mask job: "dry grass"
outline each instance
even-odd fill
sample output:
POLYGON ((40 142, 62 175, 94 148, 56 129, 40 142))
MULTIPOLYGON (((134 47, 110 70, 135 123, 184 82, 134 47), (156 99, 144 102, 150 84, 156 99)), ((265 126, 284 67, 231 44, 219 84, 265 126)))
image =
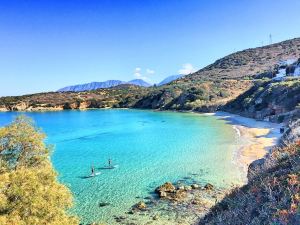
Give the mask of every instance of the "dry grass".
POLYGON ((210 211, 208 215, 199 222, 199 224, 228 224, 232 225, 243 224, 275 224, 292 225, 300 224, 300 141, 295 144, 291 144, 283 148, 275 148, 270 155, 266 158, 262 164, 254 166, 250 169, 249 183, 241 188, 235 189, 210 211))

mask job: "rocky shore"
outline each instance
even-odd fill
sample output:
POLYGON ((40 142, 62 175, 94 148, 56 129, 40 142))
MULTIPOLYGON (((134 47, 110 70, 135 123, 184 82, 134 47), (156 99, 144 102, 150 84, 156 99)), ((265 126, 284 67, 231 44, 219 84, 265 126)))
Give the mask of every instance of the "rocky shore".
POLYGON ((190 184, 183 183, 181 180, 175 183, 167 182, 156 188, 153 194, 141 200, 134 205, 132 207, 125 215, 115 216, 115 220, 117 224, 126 224, 135 225, 139 224, 168 225, 184 225, 193 224, 198 221, 199 217, 203 216, 208 212, 210 208, 218 202, 226 195, 227 191, 226 189, 220 189, 209 183, 203 184, 196 183, 190 184))

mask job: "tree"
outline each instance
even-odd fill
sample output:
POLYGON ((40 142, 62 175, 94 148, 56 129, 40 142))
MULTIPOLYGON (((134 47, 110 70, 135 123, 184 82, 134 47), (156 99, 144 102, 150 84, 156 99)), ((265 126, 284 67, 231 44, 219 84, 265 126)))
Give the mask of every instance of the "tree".
POLYGON ((38 225, 42 224, 61 225, 78 224, 77 218, 71 216, 66 212, 72 205, 72 197, 70 191, 63 185, 57 182, 57 175, 53 168, 49 159, 50 148, 44 144, 45 135, 38 129, 34 126, 33 122, 22 115, 9 125, 0 129, 0 161, 1 165, 0 178, 0 224, 17 225, 38 225))
POLYGON ((16 169, 19 167, 31 167, 36 166, 47 159, 50 151, 50 147, 45 145, 44 141, 45 135, 39 129, 35 127, 33 121, 27 117, 23 116, 19 116, 8 126, 0 129, 0 156, 2 164, 2 168, 4 165, 8 170, 16 169))

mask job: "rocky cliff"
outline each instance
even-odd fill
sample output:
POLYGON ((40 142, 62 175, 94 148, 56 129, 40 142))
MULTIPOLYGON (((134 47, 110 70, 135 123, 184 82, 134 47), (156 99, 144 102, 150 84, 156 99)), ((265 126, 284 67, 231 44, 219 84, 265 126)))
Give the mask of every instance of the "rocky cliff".
POLYGON ((280 123, 289 121, 295 118, 300 116, 300 80, 296 78, 297 79, 287 79, 283 81, 274 81, 270 80, 266 81, 262 80, 258 81, 255 81, 253 86, 247 91, 232 101, 226 104, 223 108, 223 110, 242 115, 248 117, 280 123))

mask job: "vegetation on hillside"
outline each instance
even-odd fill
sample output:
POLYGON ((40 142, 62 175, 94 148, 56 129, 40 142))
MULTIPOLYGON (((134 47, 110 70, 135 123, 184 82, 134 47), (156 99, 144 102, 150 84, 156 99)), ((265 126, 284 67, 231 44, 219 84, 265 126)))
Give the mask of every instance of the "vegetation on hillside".
POLYGON ((203 81, 195 83, 178 83, 157 87, 151 87, 147 88, 130 85, 123 85, 106 89, 100 89, 92 91, 80 92, 66 92, 60 93, 58 92, 44 93, 14 97, 6 97, 0 98, 0 107, 10 110, 22 111, 23 110, 52 110, 75 109, 98 108, 137 108, 183 110, 214 111, 221 105, 224 105, 228 100, 232 99, 247 90, 251 85, 250 81, 223 80, 218 80, 214 82, 208 81, 203 81))
POLYGON ((70 216, 66 212, 72 205, 72 198, 68 189, 57 181, 57 175, 52 166, 49 160, 50 147, 44 144, 45 135, 38 129, 34 125, 28 118, 22 116, 16 118, 14 122, 7 126, 0 129, 0 224, 15 225, 39 225, 43 224, 56 225, 67 225, 78 224, 78 220, 74 217, 70 216))
POLYGON ((230 225, 251 224, 255 225, 258 224, 267 225, 271 224, 286 225, 293 225, 300 224, 300 141, 296 144, 292 144, 282 148, 275 148, 272 152, 261 164, 252 166, 249 171, 250 179, 247 185, 240 188, 235 189, 211 210, 198 224, 205 224, 222 225, 226 224, 230 225))
POLYGON ((217 80, 213 82, 211 81, 200 81, 195 83, 191 82, 181 83, 183 82, 177 82, 154 89, 150 91, 139 100, 134 106, 136 108, 148 108, 152 109, 175 110, 191 110, 205 112, 209 112, 217 110, 220 106, 224 105, 227 101, 236 97, 243 92, 248 89, 252 85, 250 81, 243 80, 239 81, 235 80, 217 80))
POLYGON ((233 113, 238 113, 245 116, 254 118, 259 119, 269 118, 270 121, 277 122, 286 122, 294 119, 300 116, 300 110, 299 106, 300 100, 300 79, 288 79, 280 82, 274 82, 270 80, 264 80, 256 81, 253 86, 247 91, 223 107, 224 110, 229 111, 233 113))
POLYGON ((212 64, 192 74, 183 77, 163 86, 146 88, 133 85, 121 85, 116 87, 91 91, 79 92, 61 92, 41 93, 37 94, 13 97, 4 97, 0 98, 0 111, 9 111, 32 110, 32 111, 45 110, 80 109, 93 108, 123 108, 121 107, 132 108, 167 109, 176 110, 192 110, 204 112, 215 111, 226 103, 249 89, 252 85, 251 80, 260 76, 264 77, 271 72, 273 73, 276 65, 281 60, 294 59, 298 59, 300 54, 300 37, 282 42, 262 47, 236 52, 218 60, 212 64))
POLYGON ((299 58, 300 52, 300 38, 297 38, 261 47, 248 49, 231 54, 218 60, 212 64, 207 66, 193 74, 189 75, 182 79, 183 82, 187 80, 191 80, 195 81, 201 79, 229 79, 252 78, 259 74, 264 73, 268 71, 276 64, 281 60, 294 59, 299 58))

